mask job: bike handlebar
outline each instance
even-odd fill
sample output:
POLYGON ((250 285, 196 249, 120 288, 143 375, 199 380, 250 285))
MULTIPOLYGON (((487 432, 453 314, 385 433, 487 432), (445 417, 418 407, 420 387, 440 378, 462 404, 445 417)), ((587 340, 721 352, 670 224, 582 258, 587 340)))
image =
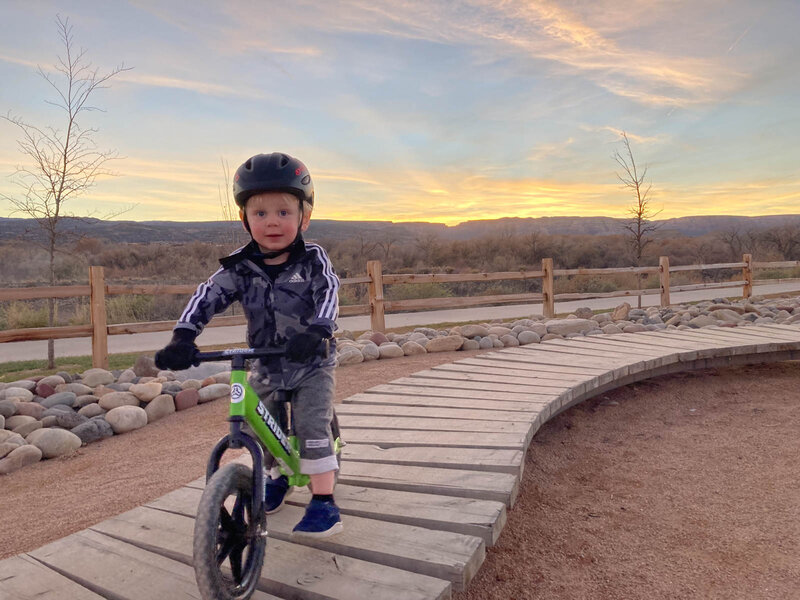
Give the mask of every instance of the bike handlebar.
POLYGON ((192 362, 195 366, 203 362, 222 361, 226 361, 238 357, 245 359, 273 358, 283 356, 285 351, 283 347, 273 347, 260 349, 248 348, 238 348, 215 351, 203 352, 195 352, 192 362))

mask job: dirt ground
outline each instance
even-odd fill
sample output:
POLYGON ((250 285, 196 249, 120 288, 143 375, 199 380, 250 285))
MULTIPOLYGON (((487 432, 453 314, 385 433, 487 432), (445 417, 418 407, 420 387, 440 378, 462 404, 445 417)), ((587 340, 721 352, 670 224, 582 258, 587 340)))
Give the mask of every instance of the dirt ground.
MULTIPOLYGON (((797 598, 800 585, 800 485, 797 462, 800 451, 800 363, 782 364, 709 371, 653 379, 605 394, 555 417, 538 432, 529 450, 520 494, 497 545, 488 549, 485 563, 467 590, 454 596, 454 600, 719 598, 778 599, 797 598)), ((0 558, 31 550, 160 496, 203 474, 209 449, 226 431, 227 404, 216 402, 184 411, 137 431, 87 446, 68 458, 46 461, 0 478, 0 558)), ((423 355, 343 367, 337 371, 337 399, 341 399, 375 385, 478 352, 423 355)))

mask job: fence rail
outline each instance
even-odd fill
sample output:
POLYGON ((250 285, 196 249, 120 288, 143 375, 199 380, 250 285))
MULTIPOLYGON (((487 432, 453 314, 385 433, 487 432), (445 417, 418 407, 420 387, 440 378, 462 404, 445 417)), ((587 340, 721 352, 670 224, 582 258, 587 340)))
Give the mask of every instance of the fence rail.
MULTIPOLYGON (((670 292, 741 287, 743 298, 751 297, 753 283, 800 282, 798 278, 753 281, 753 269, 800 268, 800 261, 753 262, 750 254, 744 254, 742 262, 693 265, 670 266, 668 257, 660 257, 658 267, 639 267, 580 269, 553 269, 553 259, 545 258, 539 271, 490 272, 451 274, 383 274, 380 261, 367 261, 367 276, 342 278, 341 285, 368 285, 369 304, 344 305, 340 307, 340 316, 370 315, 372 330, 385 331, 385 312, 392 312, 531 302, 542 303, 544 316, 555 316, 554 304, 556 300, 574 300, 596 298, 633 297, 659 293, 662 308, 670 305, 670 292), (402 284, 479 282, 540 279, 543 292, 478 296, 392 300, 385 300, 384 286, 402 284), (583 275, 650 274, 659 273, 660 288, 591 293, 554 293, 556 277, 583 275), (741 269, 742 279, 732 281, 670 286, 670 273, 677 272, 717 270, 721 269, 741 269)), ((167 331, 175 325, 173 320, 141 323, 107 324, 105 296, 132 294, 192 294, 196 289, 196 285, 128 285, 106 284, 102 267, 89 267, 89 285, 54 286, 0 289, 0 301, 11 301, 48 298, 90 297, 90 325, 84 325, 16 329, 0 331, 0 343, 7 342, 71 338, 92 336, 93 365, 99 367, 108 367, 107 337, 113 335, 167 331)), ((215 327, 246 324, 245 316, 228 316, 214 318, 208 326, 215 327)))

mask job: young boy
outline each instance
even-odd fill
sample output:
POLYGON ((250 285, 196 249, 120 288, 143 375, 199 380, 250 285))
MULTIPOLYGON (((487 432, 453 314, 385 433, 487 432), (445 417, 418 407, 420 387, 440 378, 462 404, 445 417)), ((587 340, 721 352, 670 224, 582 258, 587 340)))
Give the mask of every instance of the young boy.
MULTIPOLYGON (((314 201, 314 187, 306 167, 298 160, 282 153, 255 155, 238 168, 234 177, 233 191, 244 227, 252 237, 251 242, 220 261, 222 267, 197 289, 174 328, 172 341, 155 355, 158 367, 179 370, 188 368, 196 348, 194 341, 212 317, 237 300, 241 302, 248 322, 247 342, 253 348, 285 345, 286 353, 280 361, 258 361, 250 382, 274 417, 279 406, 271 398, 275 390, 293 390, 292 409, 296 434, 300 440, 301 470, 310 476, 313 496, 300 523, 294 529, 294 535, 325 538, 342 530, 342 523, 333 496, 337 461, 334 451, 332 433, 335 358, 333 333, 338 312, 338 280, 326 252, 318 245, 304 242, 301 234, 308 228, 314 201)), ((266 480, 265 505, 267 514, 279 510, 290 491, 287 480, 274 464, 267 464, 270 473, 266 480)), ((265 458, 271 463, 275 460, 267 453, 265 458)))

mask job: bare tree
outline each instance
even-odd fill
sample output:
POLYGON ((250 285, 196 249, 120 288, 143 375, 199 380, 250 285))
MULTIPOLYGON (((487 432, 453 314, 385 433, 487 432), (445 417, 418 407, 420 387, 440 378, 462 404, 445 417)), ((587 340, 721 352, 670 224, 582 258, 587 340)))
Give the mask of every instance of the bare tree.
MULTIPOLYGON (((626 241, 633 258, 636 267, 641 266, 641 261, 645 248, 653 242, 651 235, 659 226, 651 221, 662 211, 654 211, 649 203, 649 196, 651 189, 651 184, 645 184, 648 167, 646 165, 640 172, 636 164, 629 141, 625 132, 621 133, 625 153, 615 151, 613 157, 623 170, 622 174, 617 172, 617 176, 622 183, 624 188, 629 189, 635 196, 635 202, 627 211, 630 216, 629 221, 623 226, 627 233, 626 241)), ((641 274, 637 272, 637 290, 641 290, 641 274)), ((641 295, 638 295, 638 308, 642 306, 641 295)))
MULTIPOLYGON (((218 194, 221 212, 223 221, 240 223, 239 209, 232 197, 232 190, 229 163, 221 156, 221 163, 224 185, 218 187, 218 194)), ((230 233, 226 238, 225 242, 233 246, 239 245, 244 238, 244 229, 240 226, 231 226, 230 233)))
MULTIPOLYGON (((49 278, 51 286, 55 284, 55 255, 59 238, 59 221, 65 217, 64 205, 67 201, 80 196, 93 186, 98 177, 112 174, 106 167, 108 162, 119 157, 115 150, 98 150, 95 141, 96 129, 82 127, 77 121, 83 114, 100 110, 88 102, 96 90, 106 88, 110 79, 129 68, 121 65, 103 75, 86 58, 84 49, 76 50, 69 19, 56 18, 58 33, 65 52, 54 66, 55 75, 45 71, 40 65, 38 72, 55 93, 55 101, 45 101, 63 112, 61 126, 36 126, 8 113, 4 119, 18 128, 22 136, 17 140, 20 151, 31 161, 31 165, 16 167, 14 182, 24 190, 21 196, 2 196, 15 210, 32 217, 45 234, 46 248, 49 254, 49 278)), ((54 368, 54 353, 53 340, 48 340, 48 368, 54 368)), ((55 302, 52 298, 48 302, 49 325, 54 326, 55 302)))

